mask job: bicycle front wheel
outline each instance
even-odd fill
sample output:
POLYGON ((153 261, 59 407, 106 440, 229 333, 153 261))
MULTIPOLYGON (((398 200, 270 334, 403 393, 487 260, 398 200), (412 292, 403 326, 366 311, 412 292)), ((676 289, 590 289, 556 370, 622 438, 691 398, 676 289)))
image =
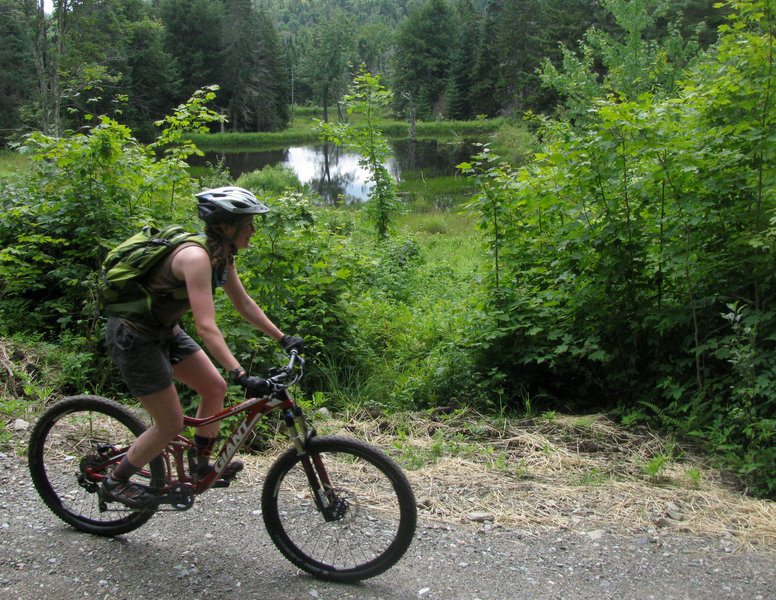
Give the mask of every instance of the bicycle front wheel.
POLYGON ((306 454, 300 456, 295 448, 288 450, 273 465, 267 475, 262 494, 262 513, 267 530, 273 542, 285 557, 298 567, 322 579, 341 582, 355 582, 381 574, 394 565, 408 549, 416 529, 417 509, 411 486, 401 468, 382 451, 359 440, 335 436, 321 436, 308 441, 306 454))
MULTIPOLYGON (((28 460, 32 481, 45 504, 61 519, 75 528, 89 533, 107 536, 119 535, 137 529, 152 517, 154 510, 134 511, 116 502, 109 504, 106 510, 100 510, 98 491, 102 478, 108 474, 138 435, 145 431, 146 426, 135 414, 116 402, 95 396, 73 396, 58 402, 42 414, 31 433, 29 444, 28 460)), ((160 488, 165 480, 165 468, 162 459, 158 457, 146 468, 132 477, 145 485, 160 488)))

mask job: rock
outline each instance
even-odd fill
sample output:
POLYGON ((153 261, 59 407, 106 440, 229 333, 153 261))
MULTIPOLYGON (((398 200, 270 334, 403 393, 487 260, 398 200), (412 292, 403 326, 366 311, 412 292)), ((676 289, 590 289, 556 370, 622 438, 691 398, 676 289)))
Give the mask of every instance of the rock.
POLYGON ((16 431, 25 431, 29 429, 30 423, 22 419, 16 419, 13 424, 13 429, 16 431))
POLYGON ((467 515, 467 519, 470 521, 477 522, 494 521, 495 517, 492 513, 484 512, 472 512, 467 515))
POLYGON ((604 531, 600 529, 596 529, 598 530, 592 530, 587 533, 588 537, 592 540, 598 540, 602 538, 604 534, 604 531))

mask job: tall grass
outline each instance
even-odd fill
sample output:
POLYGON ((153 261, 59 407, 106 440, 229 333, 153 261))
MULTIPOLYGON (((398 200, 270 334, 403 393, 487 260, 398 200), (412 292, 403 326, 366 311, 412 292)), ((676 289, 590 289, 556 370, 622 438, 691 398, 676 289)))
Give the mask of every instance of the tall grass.
POLYGON ((405 200, 407 209, 412 212, 432 212, 448 210, 470 197, 474 192, 474 184, 470 179, 461 175, 443 176, 430 178, 424 176, 422 172, 403 172, 402 180, 398 185, 398 192, 405 200))
POLYGON ((438 381, 450 371, 459 372, 466 368, 455 351, 461 346, 476 309, 472 304, 478 296, 477 288, 484 262, 484 253, 478 243, 473 218, 459 214, 455 210, 405 213, 395 224, 395 233, 389 240, 377 246, 366 236, 353 236, 351 240, 356 249, 355 254, 366 258, 345 305, 352 328, 352 345, 356 348, 361 369, 353 379, 330 380, 332 396, 379 409, 394 410, 432 406, 450 399, 439 397, 438 381), (368 381, 368 388, 353 384, 361 379, 368 381))
POLYGON ((13 174, 25 171, 30 165, 29 159, 23 155, 15 151, 9 150, 0 150, 0 177, 6 177, 13 174))

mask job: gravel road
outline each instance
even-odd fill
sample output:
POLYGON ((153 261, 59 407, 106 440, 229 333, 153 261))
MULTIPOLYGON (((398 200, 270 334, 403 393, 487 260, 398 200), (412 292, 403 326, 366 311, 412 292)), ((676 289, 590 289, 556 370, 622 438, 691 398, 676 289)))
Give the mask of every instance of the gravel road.
POLYGON ((555 599, 625 600, 776 599, 776 549, 739 549, 733 539, 681 537, 661 530, 622 535, 601 529, 586 533, 559 530, 523 531, 421 520, 415 541, 401 562, 387 573, 356 586, 324 583, 296 570, 275 550, 264 530, 258 507, 260 488, 239 481, 227 489, 214 490, 203 496, 188 512, 159 514, 137 531, 111 540, 79 533, 58 520, 39 499, 29 479, 25 462, 16 456, 0 455, 0 598, 24 600, 96 598, 110 600, 326 599, 402 600, 406 599, 483 600, 555 599))

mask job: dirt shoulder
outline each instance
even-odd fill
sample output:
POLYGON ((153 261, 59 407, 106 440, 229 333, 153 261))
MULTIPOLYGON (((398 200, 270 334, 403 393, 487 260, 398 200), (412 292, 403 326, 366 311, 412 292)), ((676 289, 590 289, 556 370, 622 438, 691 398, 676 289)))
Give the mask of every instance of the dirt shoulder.
POLYGON ((705 535, 728 538, 735 547, 776 548, 776 503, 751 497, 729 475, 712 467, 703 455, 644 428, 633 430, 622 428, 602 415, 573 416, 555 415, 535 419, 494 422, 462 410, 430 420, 427 415, 402 415, 389 419, 356 416, 347 422, 318 420, 321 430, 354 435, 389 450, 409 472, 424 516, 446 523, 488 522, 494 527, 585 533, 611 532, 651 534, 658 531, 691 535, 705 535))

